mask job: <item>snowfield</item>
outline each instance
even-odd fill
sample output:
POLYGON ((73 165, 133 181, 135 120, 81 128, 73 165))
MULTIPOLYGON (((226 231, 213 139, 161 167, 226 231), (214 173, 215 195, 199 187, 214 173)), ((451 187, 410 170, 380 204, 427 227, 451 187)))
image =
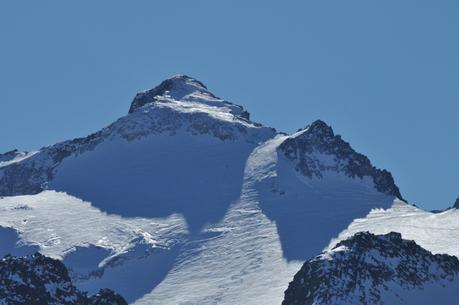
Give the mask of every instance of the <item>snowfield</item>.
POLYGON ((73 279, 80 288, 96 293, 100 287, 115 287, 132 298, 141 295, 155 283, 161 281, 168 269, 167 264, 173 258, 167 258, 175 253, 173 249, 188 231, 183 217, 176 215, 161 219, 127 218, 107 214, 85 202, 61 192, 45 191, 36 195, 17 196, 0 199, 0 232, 2 236, 14 228, 18 234, 16 242, 19 249, 13 248, 14 243, 7 239, 1 239, 0 244, 1 251, 17 255, 31 254, 38 250, 44 255, 62 260, 71 271, 73 279), (140 262, 137 267, 134 262, 140 262))
POLYGON ((41 254, 57 259, 61 259, 68 253, 74 250, 74 245, 92 245, 108 249, 113 252, 123 251, 132 239, 143 236, 154 246, 168 247, 177 242, 187 231, 183 217, 176 215, 162 219, 123 218, 116 215, 109 215, 93 207, 89 203, 61 192, 51 191, 45 191, 36 195, 28 195, 2 198, 0 206, 0 225, 4 227, 14 227, 20 234, 20 238, 27 243, 23 245, 39 245, 41 254), (156 240, 147 237, 152 234, 158 236, 156 240))
POLYGON ((419 245, 435 254, 449 254, 459 257, 459 243, 455 242, 459 234, 459 210, 455 209, 450 209, 440 213, 434 213, 425 211, 400 201, 396 200, 390 209, 374 209, 364 218, 359 218, 354 220, 347 229, 340 233, 336 239, 333 239, 327 249, 331 248, 339 242, 353 235, 358 232, 367 231, 376 234, 386 234, 392 231, 401 233, 403 238, 409 240, 413 240, 419 245))

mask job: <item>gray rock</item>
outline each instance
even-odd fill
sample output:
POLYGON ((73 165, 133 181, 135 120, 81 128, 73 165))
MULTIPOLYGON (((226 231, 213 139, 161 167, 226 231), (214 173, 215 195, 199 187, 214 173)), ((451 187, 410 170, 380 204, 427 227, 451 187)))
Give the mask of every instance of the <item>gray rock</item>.
POLYGON ((73 284, 66 268, 62 262, 44 256, 38 253, 32 255, 20 257, 6 256, 0 261, 0 303, 14 305, 86 305, 127 305, 127 302, 119 295, 108 289, 104 289, 95 295, 89 296, 85 293, 78 290, 73 284))
POLYGON ((305 176, 310 177, 322 178, 325 171, 331 171, 340 172, 352 178, 362 178, 367 176, 372 178, 378 191, 391 195, 403 200, 403 198, 390 172, 378 169, 372 165, 370 161, 366 156, 356 152, 349 144, 343 140, 340 135, 335 135, 332 128, 322 121, 318 120, 302 130, 300 134, 294 137, 290 137, 280 145, 280 149, 285 155, 288 158, 296 163, 296 170, 300 172, 305 176), (320 160, 320 155, 326 155, 332 157, 334 161, 333 164, 326 164, 320 160))
MULTIPOLYGON (((393 294, 392 297, 398 298, 396 286, 401 290, 408 291, 415 289, 423 289, 425 284, 439 282, 443 285, 457 285, 457 278, 459 270, 459 261, 457 257, 448 255, 434 254, 422 248, 413 241, 403 240, 400 234, 392 232, 385 235, 374 235, 368 232, 361 232, 339 243, 332 249, 306 262, 295 276, 285 293, 283 305, 302 305, 361 304, 382 304, 382 294, 393 294)), ((449 304, 456 304, 459 300, 456 294, 456 299, 449 304)))
POLYGON ((459 209, 459 197, 458 197, 453 205, 453 208, 459 209))

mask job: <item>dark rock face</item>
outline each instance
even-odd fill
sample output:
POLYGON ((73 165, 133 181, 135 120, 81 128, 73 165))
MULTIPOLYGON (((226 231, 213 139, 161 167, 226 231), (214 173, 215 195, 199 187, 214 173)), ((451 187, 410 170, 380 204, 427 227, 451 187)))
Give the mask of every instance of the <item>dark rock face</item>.
POLYGON ((37 194, 43 190, 42 185, 46 180, 44 177, 45 176, 43 172, 39 170, 32 167, 22 166, 22 164, 12 164, 4 169, 3 175, 0 179, 0 196, 10 196, 28 194, 37 194))
MULTIPOLYGON (((403 240, 400 234, 392 232, 385 235, 376 235, 366 232, 361 232, 337 244, 333 249, 318 256, 306 262, 295 276, 285 293, 283 305, 293 305, 300 304, 304 305, 347 304, 383 304, 380 295, 390 293, 394 287, 401 287, 400 290, 423 289, 424 284, 442 281, 442 285, 449 283, 456 285, 459 269, 459 260, 454 256, 433 254, 417 245, 414 241, 403 240)), ((398 298, 396 290, 393 297, 398 298)), ((457 304, 455 299, 451 304, 457 304)))
POLYGON ((389 171, 378 169, 372 165, 369 159, 365 156, 353 150, 349 143, 345 142, 340 135, 335 135, 331 127, 321 120, 317 120, 307 127, 297 136, 288 138, 280 145, 280 149, 285 155, 288 158, 296 163, 296 170, 308 177, 322 178, 325 171, 330 171, 341 172, 352 178, 356 177, 361 178, 367 176, 372 178, 378 191, 391 195, 404 200, 389 171), (324 157, 333 161, 322 161, 324 157))
POLYGON ((0 303, 14 305, 76 305, 127 305, 127 303, 122 297, 110 290, 106 289, 101 290, 98 294, 88 297, 86 293, 79 291, 72 283, 66 268, 60 261, 52 259, 37 253, 33 255, 21 257, 6 256, 0 262, 0 303))
POLYGON ((52 146, 42 148, 39 153, 31 157, 15 163, 6 166, 0 169, 0 196, 10 196, 30 194, 36 194, 46 189, 46 183, 53 178, 53 172, 63 159, 73 154, 78 154, 93 149, 99 143, 104 140, 106 129, 102 130, 83 138, 76 138, 72 140, 62 142, 52 146))
POLYGON ((16 149, 9 151, 5 153, 0 153, 0 162, 4 162, 12 160, 17 157, 22 155, 23 153, 20 152, 16 149))
POLYGON ((453 205, 453 208, 459 209, 459 197, 458 197, 453 205))

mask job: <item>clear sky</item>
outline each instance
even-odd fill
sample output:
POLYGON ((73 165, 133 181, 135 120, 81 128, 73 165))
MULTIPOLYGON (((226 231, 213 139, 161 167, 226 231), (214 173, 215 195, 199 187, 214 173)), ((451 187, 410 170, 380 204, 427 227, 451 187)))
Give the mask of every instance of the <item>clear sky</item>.
POLYGON ((103 127, 126 113, 136 92, 156 85, 163 79, 179 73, 187 74, 201 80, 217 95, 247 107, 254 120, 290 133, 318 118, 325 120, 355 148, 369 157, 375 165, 391 171, 405 198, 426 209, 444 208, 452 204, 459 192, 459 1, 386 0, 382 1, 306 1, 235 1, 200 0, 72 1, 34 1, 0 0, 0 152, 12 149, 31 150, 63 140, 86 135, 103 127))

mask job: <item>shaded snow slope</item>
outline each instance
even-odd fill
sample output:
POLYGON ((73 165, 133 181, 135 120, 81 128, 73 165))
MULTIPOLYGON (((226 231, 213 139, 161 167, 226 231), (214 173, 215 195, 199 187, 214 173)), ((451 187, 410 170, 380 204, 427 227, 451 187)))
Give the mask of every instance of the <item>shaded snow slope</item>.
POLYGON ((0 199, 0 226, 15 228, 22 244, 38 247, 42 253, 63 260, 79 288, 93 293, 102 287, 108 287, 122 294, 132 304, 280 304, 285 289, 302 262, 318 253, 356 218, 363 218, 374 208, 389 208, 395 198, 400 195, 390 173, 374 168, 367 158, 357 153, 324 123, 319 120, 291 136, 276 134, 275 130, 250 121, 249 115, 242 107, 216 97, 202 83, 187 76, 179 75, 135 97, 128 115, 92 135, 46 147, 25 159, 0 168, 0 195, 11 196, 0 199))
MULTIPOLYGON (((259 205, 264 214, 276 224, 283 248, 283 254, 289 260, 305 260, 321 252, 328 244, 330 239, 340 233, 353 219, 367 215, 373 207, 388 208, 399 193, 390 174, 381 172, 373 167, 367 158, 353 151, 347 143, 333 133, 332 129, 321 121, 317 121, 306 128, 290 136, 284 137, 270 153, 275 155, 275 161, 269 165, 269 173, 262 176, 253 187, 259 194, 259 205), (383 185, 379 179, 381 175, 389 178, 383 185)), ((266 171, 267 166, 261 168, 266 171)))
POLYGON ((207 227, 204 231, 204 237, 186 244, 177 264, 162 283, 137 303, 142 304, 261 304, 280 304, 283 292, 294 273, 305 259, 310 258, 325 247, 331 238, 340 232, 358 215, 366 215, 373 206, 390 206, 393 197, 378 192, 370 179, 353 179, 337 173, 323 173, 323 177, 314 179, 300 175, 279 150, 279 145, 286 140, 289 136, 278 136, 255 149, 246 162, 242 193, 239 201, 232 205, 221 222, 207 227))
POLYGON ((265 216, 259 207, 258 193, 253 187, 257 181, 273 175, 272 166, 276 160, 276 147, 284 138, 278 137, 257 148, 250 156, 245 167, 244 183, 240 199, 230 207, 224 218, 221 222, 209 226, 196 238, 185 244, 178 261, 165 280, 150 293, 140 300, 138 304, 258 304, 262 302, 266 304, 279 304, 287 283, 286 279, 301 265, 297 262, 290 263, 284 258, 276 225, 265 216), (265 288, 270 286, 269 293, 265 288))
MULTIPOLYGON (((21 256, 28 255, 36 253, 39 249, 38 245, 28 243, 23 240, 16 229, 10 227, 6 227, 0 226, 0 257, 4 257, 6 255, 21 256)), ((24 206, 18 206, 20 207, 15 207, 20 209, 24 209, 24 206)))
POLYGON ((333 248, 306 262, 295 276, 285 294, 283 305, 350 305, 354 304, 379 305, 415 304, 422 305, 441 304, 450 305, 459 304, 459 261, 457 257, 444 254, 433 254, 419 246, 413 241, 402 239, 400 234, 392 232, 385 235, 376 235, 366 232, 360 232, 339 243, 333 248))
POLYGON ((177 133, 172 137, 168 135, 147 136, 137 141, 127 142, 121 139, 116 139, 99 144, 95 149, 82 155, 65 159, 55 171, 54 178, 48 185, 52 189, 63 191, 90 202, 101 210, 127 217, 166 217, 175 213, 183 214, 192 231, 200 230, 205 224, 219 221, 224 215, 230 204, 238 200, 241 192, 245 161, 256 145, 242 141, 222 141, 216 138, 198 135, 192 136, 182 133, 177 133))

